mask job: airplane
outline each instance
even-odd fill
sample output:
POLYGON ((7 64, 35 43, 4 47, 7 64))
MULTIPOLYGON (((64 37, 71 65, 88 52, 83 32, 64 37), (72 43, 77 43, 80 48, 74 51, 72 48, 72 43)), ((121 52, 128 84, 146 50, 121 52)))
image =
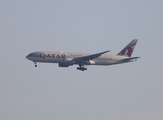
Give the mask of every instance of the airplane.
POLYGON ((35 67, 37 67, 37 62, 52 63, 58 63, 58 66, 61 67, 67 67, 75 65, 79 65, 79 67, 77 67, 77 71, 78 70, 84 71, 88 69, 84 66, 91 65, 103 65, 103 66, 119 64, 131 62, 137 61, 136 60, 141 57, 131 57, 132 54, 136 45, 138 40, 137 39, 133 39, 127 46, 122 49, 119 53, 115 55, 105 54, 106 53, 111 51, 109 50, 102 52, 94 54, 83 53, 79 53, 63 52, 62 51, 58 52, 51 52, 43 51, 30 53, 30 54, 26 56, 27 59, 32 61, 35 63, 35 67))

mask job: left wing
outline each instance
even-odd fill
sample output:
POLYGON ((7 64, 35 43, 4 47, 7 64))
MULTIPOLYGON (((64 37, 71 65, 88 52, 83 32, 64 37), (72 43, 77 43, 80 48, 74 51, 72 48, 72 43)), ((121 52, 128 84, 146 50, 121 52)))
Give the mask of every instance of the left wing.
POLYGON ((108 53, 106 52, 110 52, 110 50, 109 50, 107 51, 106 51, 99 53, 85 56, 81 57, 74 58, 73 61, 78 62, 83 62, 95 59, 96 58, 97 58, 103 54, 108 53))

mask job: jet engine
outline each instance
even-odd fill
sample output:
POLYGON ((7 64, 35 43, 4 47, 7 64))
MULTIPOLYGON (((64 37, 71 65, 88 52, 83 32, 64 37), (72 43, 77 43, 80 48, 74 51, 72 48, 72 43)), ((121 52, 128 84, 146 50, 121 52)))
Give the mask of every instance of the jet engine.
POLYGON ((69 67, 69 64, 65 63, 59 63, 58 66, 61 67, 69 67))
POLYGON ((72 66, 75 62, 70 58, 65 58, 65 59, 57 65, 60 67, 67 67, 72 66))

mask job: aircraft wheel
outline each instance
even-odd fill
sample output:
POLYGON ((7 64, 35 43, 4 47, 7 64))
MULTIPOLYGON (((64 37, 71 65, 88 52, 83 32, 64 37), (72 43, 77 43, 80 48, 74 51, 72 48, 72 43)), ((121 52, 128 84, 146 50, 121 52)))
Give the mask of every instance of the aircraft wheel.
POLYGON ((84 71, 88 69, 87 68, 81 67, 77 67, 77 71, 78 70, 84 71))

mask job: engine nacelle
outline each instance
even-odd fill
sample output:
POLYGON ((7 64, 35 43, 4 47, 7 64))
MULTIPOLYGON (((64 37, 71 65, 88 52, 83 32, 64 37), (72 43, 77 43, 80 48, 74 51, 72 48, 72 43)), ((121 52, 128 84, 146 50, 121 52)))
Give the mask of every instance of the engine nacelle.
POLYGON ((60 67, 68 67, 73 65, 74 63, 74 61, 73 60, 69 58, 64 58, 66 59, 57 65, 60 67))
POLYGON ((69 67, 69 64, 63 63, 59 63, 58 66, 61 67, 69 67))

